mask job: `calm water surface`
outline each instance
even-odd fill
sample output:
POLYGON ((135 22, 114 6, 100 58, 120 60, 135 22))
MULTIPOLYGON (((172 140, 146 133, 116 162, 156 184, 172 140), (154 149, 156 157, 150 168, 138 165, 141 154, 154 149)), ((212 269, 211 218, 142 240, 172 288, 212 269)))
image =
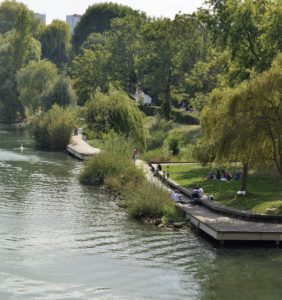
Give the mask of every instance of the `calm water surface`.
POLYGON ((23 130, 4 127, 0 128, 0 300, 13 299, 175 299, 282 299, 282 249, 218 249, 195 233, 187 230, 175 231, 143 225, 129 218, 125 211, 117 207, 108 195, 96 189, 81 186, 77 180, 82 164, 63 153, 49 153, 36 150, 30 138, 23 130), (19 149, 22 143, 24 150, 19 149))

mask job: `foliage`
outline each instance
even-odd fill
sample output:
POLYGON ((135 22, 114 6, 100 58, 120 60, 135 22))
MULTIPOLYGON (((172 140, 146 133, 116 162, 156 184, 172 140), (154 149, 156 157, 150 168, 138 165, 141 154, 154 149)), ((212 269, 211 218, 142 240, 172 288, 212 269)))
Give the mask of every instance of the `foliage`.
POLYGON ((58 20, 54 20, 50 25, 46 26, 40 36, 40 40, 42 47, 42 54, 43 58, 47 59, 57 65, 57 67, 61 67, 69 61, 71 48, 70 40, 71 40, 70 28, 65 22, 58 20))
POLYGON ((272 60, 277 53, 282 50, 280 41, 279 32, 281 32, 281 23, 277 20, 282 17, 281 1, 236 1, 228 0, 224 1, 211 0, 207 1, 210 5, 209 11, 206 11, 207 15, 207 23, 213 35, 213 39, 221 46, 221 49, 226 49, 230 52, 232 60, 231 69, 229 75, 229 80, 231 84, 235 84, 249 78, 253 69, 257 72, 262 72, 270 66, 272 60))
POLYGON ((81 45, 87 38, 90 34, 94 32, 98 33, 102 33, 109 30, 112 20, 119 18, 125 17, 127 15, 133 15, 138 13, 133 10, 130 7, 112 3, 99 3, 88 7, 88 8, 75 28, 73 39, 73 45, 75 50, 78 50, 81 45))
POLYGON ((162 217, 165 213, 165 208, 168 207, 174 206, 174 203, 170 200, 168 192, 161 187, 155 185, 148 182, 144 182, 138 185, 134 184, 131 184, 127 186, 123 194, 125 198, 125 202, 130 215, 133 217, 138 219, 143 217, 158 218, 162 217))
POLYGON ((142 88, 155 99, 161 100, 163 114, 166 119, 171 119, 171 101, 172 91, 175 86, 179 86, 183 81, 186 73, 190 71, 195 63, 204 55, 205 33, 198 19, 191 15, 177 15, 173 21, 166 19, 158 19, 145 23, 142 28, 141 37, 138 46, 139 51, 135 61, 139 83, 142 88))
POLYGON ((157 148, 146 152, 142 155, 142 159, 149 163, 152 162, 169 162, 172 160, 174 160, 171 154, 163 147, 161 148, 157 148))
POLYGON ((17 74, 17 82, 20 102, 33 113, 35 112, 44 106, 43 99, 45 94, 51 87, 55 82, 57 78, 57 70, 56 66, 52 63, 46 60, 39 61, 32 61, 25 67, 19 70, 17 74))
POLYGON ((142 171, 138 170, 131 161, 129 157, 113 152, 104 151, 90 158, 89 159, 85 167, 80 175, 80 181, 85 184, 92 185, 99 185, 108 182, 114 178, 118 178, 121 187, 128 183, 130 180, 136 184, 144 179, 143 176, 142 171))
POLYGON ((87 115, 86 119, 96 132, 108 132, 112 129, 117 132, 132 138, 140 148, 145 148, 145 137, 146 133, 144 127, 143 116, 134 103, 124 92, 118 90, 110 89, 108 94, 104 94, 98 91, 96 95, 92 100, 87 103, 87 115))
POLYGON ((143 173, 143 170, 135 166, 130 159, 129 151, 132 150, 124 137, 121 137, 114 133, 111 133, 104 138, 103 151, 87 160, 86 164, 80 176, 80 180, 83 184, 96 185, 104 184, 112 192, 119 196, 119 200, 123 202, 131 216, 135 218, 158 218, 165 217, 166 220, 178 220, 178 216, 174 204, 170 199, 167 191, 159 187, 148 182, 143 173))
POLYGON ((10 123, 22 120, 24 113, 23 107, 19 101, 17 91, 16 73, 20 68, 24 67, 32 60, 38 60, 40 56, 40 43, 32 38, 29 28, 30 28, 27 12, 24 9, 18 16, 17 22, 15 30, 9 32, 0 36, 0 121, 10 123))
POLYGON ((108 66, 109 53, 106 49, 102 49, 98 51, 94 51, 84 48, 81 54, 76 57, 73 61, 72 68, 72 77, 74 82, 74 86, 77 93, 79 99, 78 104, 83 105, 93 97, 98 87, 105 92, 108 90, 109 81, 108 66))
POLYGON ((72 134, 73 128, 75 127, 76 117, 73 110, 69 109, 62 108, 55 104, 47 113, 35 116, 31 123, 31 132, 34 137, 35 141, 37 145, 43 148, 48 148, 54 150, 64 150, 69 142, 72 134))
POLYGON ((31 32, 35 38, 36 37, 38 36, 39 27, 39 21, 36 17, 32 11, 28 10, 28 8, 22 3, 11 0, 6 0, 2 2, 1 1, 0 10, 0 34, 4 34, 16 28, 17 20, 18 22, 18 17, 23 11, 27 14, 29 21, 31 29, 31 32))
POLYGON ((41 103, 42 103, 42 107, 46 110, 50 109, 55 103, 59 105, 60 106, 65 107, 74 105, 76 102, 76 95, 71 82, 70 78, 65 75, 61 75, 57 76, 56 81, 46 90, 44 92, 41 103))
POLYGON ((281 111, 281 93, 282 79, 281 75, 282 65, 282 57, 280 54, 274 61, 272 67, 267 71, 244 82, 235 88, 215 91, 211 94, 209 104, 203 111, 201 118, 201 123, 203 127, 203 132, 204 144, 212 145, 215 152, 215 158, 220 161, 237 161, 244 163, 244 168, 242 184, 242 188, 246 189, 247 173, 248 165, 268 164, 275 163, 278 171, 282 176, 282 134, 281 111))

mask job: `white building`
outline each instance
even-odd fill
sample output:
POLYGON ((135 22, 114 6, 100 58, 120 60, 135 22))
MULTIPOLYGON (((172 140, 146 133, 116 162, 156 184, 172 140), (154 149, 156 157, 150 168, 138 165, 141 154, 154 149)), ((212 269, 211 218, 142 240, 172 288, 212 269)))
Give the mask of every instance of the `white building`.
POLYGON ((35 12, 36 19, 37 17, 41 24, 47 25, 46 24, 46 14, 36 13, 35 12))
POLYGON ((81 15, 75 14, 71 15, 67 15, 66 18, 66 22, 69 24, 70 28, 71 34, 73 34, 74 30, 75 27, 80 20, 81 19, 81 15))
POLYGON ((152 103, 152 99, 149 95, 145 94, 142 90, 138 89, 137 89, 135 93, 135 96, 134 97, 137 102, 142 105, 151 105, 152 103))

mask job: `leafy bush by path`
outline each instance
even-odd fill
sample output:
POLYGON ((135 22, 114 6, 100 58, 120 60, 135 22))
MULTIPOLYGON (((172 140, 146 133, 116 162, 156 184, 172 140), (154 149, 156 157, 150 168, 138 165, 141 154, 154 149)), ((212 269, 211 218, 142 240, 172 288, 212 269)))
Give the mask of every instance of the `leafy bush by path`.
POLYGON ((136 184, 145 179, 141 170, 137 169, 133 163, 131 162, 129 157, 122 156, 117 153, 104 151, 100 153, 88 159, 88 160, 80 176, 80 181, 85 184, 90 184, 97 185, 109 183, 111 179, 112 182, 115 177, 120 183, 115 182, 116 187, 120 186, 121 187, 126 184, 130 181, 136 183, 136 184))
POLYGON ((128 97, 126 93, 120 90, 110 89, 107 95, 100 92, 97 92, 94 98, 87 103, 86 107, 88 124, 98 133, 106 133, 112 130, 120 134, 122 134, 133 139, 138 146, 138 148, 145 148, 146 144, 145 138, 146 134, 143 115, 132 100, 128 97))
POLYGON ((76 119, 74 111, 68 108, 66 109, 62 108, 55 104, 48 112, 42 115, 38 115, 32 120, 31 125, 31 132, 34 137, 35 141, 40 147, 47 148, 55 150, 64 150, 69 143, 72 133, 73 129, 75 126, 76 119))
POLYGON ((124 197, 126 205, 131 216, 138 218, 148 217, 153 218, 158 218, 162 217, 165 213, 165 208, 171 204, 173 204, 169 197, 168 192, 157 186, 149 183, 145 181, 138 185, 134 184, 129 184, 123 192, 124 197))

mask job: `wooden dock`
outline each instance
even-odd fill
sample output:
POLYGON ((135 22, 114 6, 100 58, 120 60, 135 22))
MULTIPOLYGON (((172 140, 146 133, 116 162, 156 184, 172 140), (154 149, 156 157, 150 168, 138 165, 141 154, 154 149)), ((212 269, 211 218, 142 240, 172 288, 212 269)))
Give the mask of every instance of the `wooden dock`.
MULTIPOLYGON (((205 199, 201 203, 201 205, 194 205, 190 203, 190 199, 191 191, 181 187, 171 180, 163 177, 161 172, 158 172, 157 176, 164 184, 172 189, 178 189, 183 195, 185 203, 176 203, 176 206, 183 211, 191 224, 211 237, 221 243, 225 241, 274 241, 278 246, 281 240, 282 242, 282 224, 279 217, 269 216, 262 215, 260 219, 258 215, 254 215, 258 218, 251 219, 252 213, 244 212, 226 208, 222 212, 218 209, 218 205, 212 201, 205 199), (215 208, 213 211, 213 205, 215 208)), ((154 164, 151 166, 153 170, 158 166, 154 164)))
POLYGON ((67 149, 66 147, 67 152, 79 159, 82 160, 83 160, 87 157, 97 154, 100 152, 100 149, 90 146, 87 142, 82 139, 82 135, 80 134, 79 134, 71 137, 71 141, 69 145, 67 145, 67 149))

